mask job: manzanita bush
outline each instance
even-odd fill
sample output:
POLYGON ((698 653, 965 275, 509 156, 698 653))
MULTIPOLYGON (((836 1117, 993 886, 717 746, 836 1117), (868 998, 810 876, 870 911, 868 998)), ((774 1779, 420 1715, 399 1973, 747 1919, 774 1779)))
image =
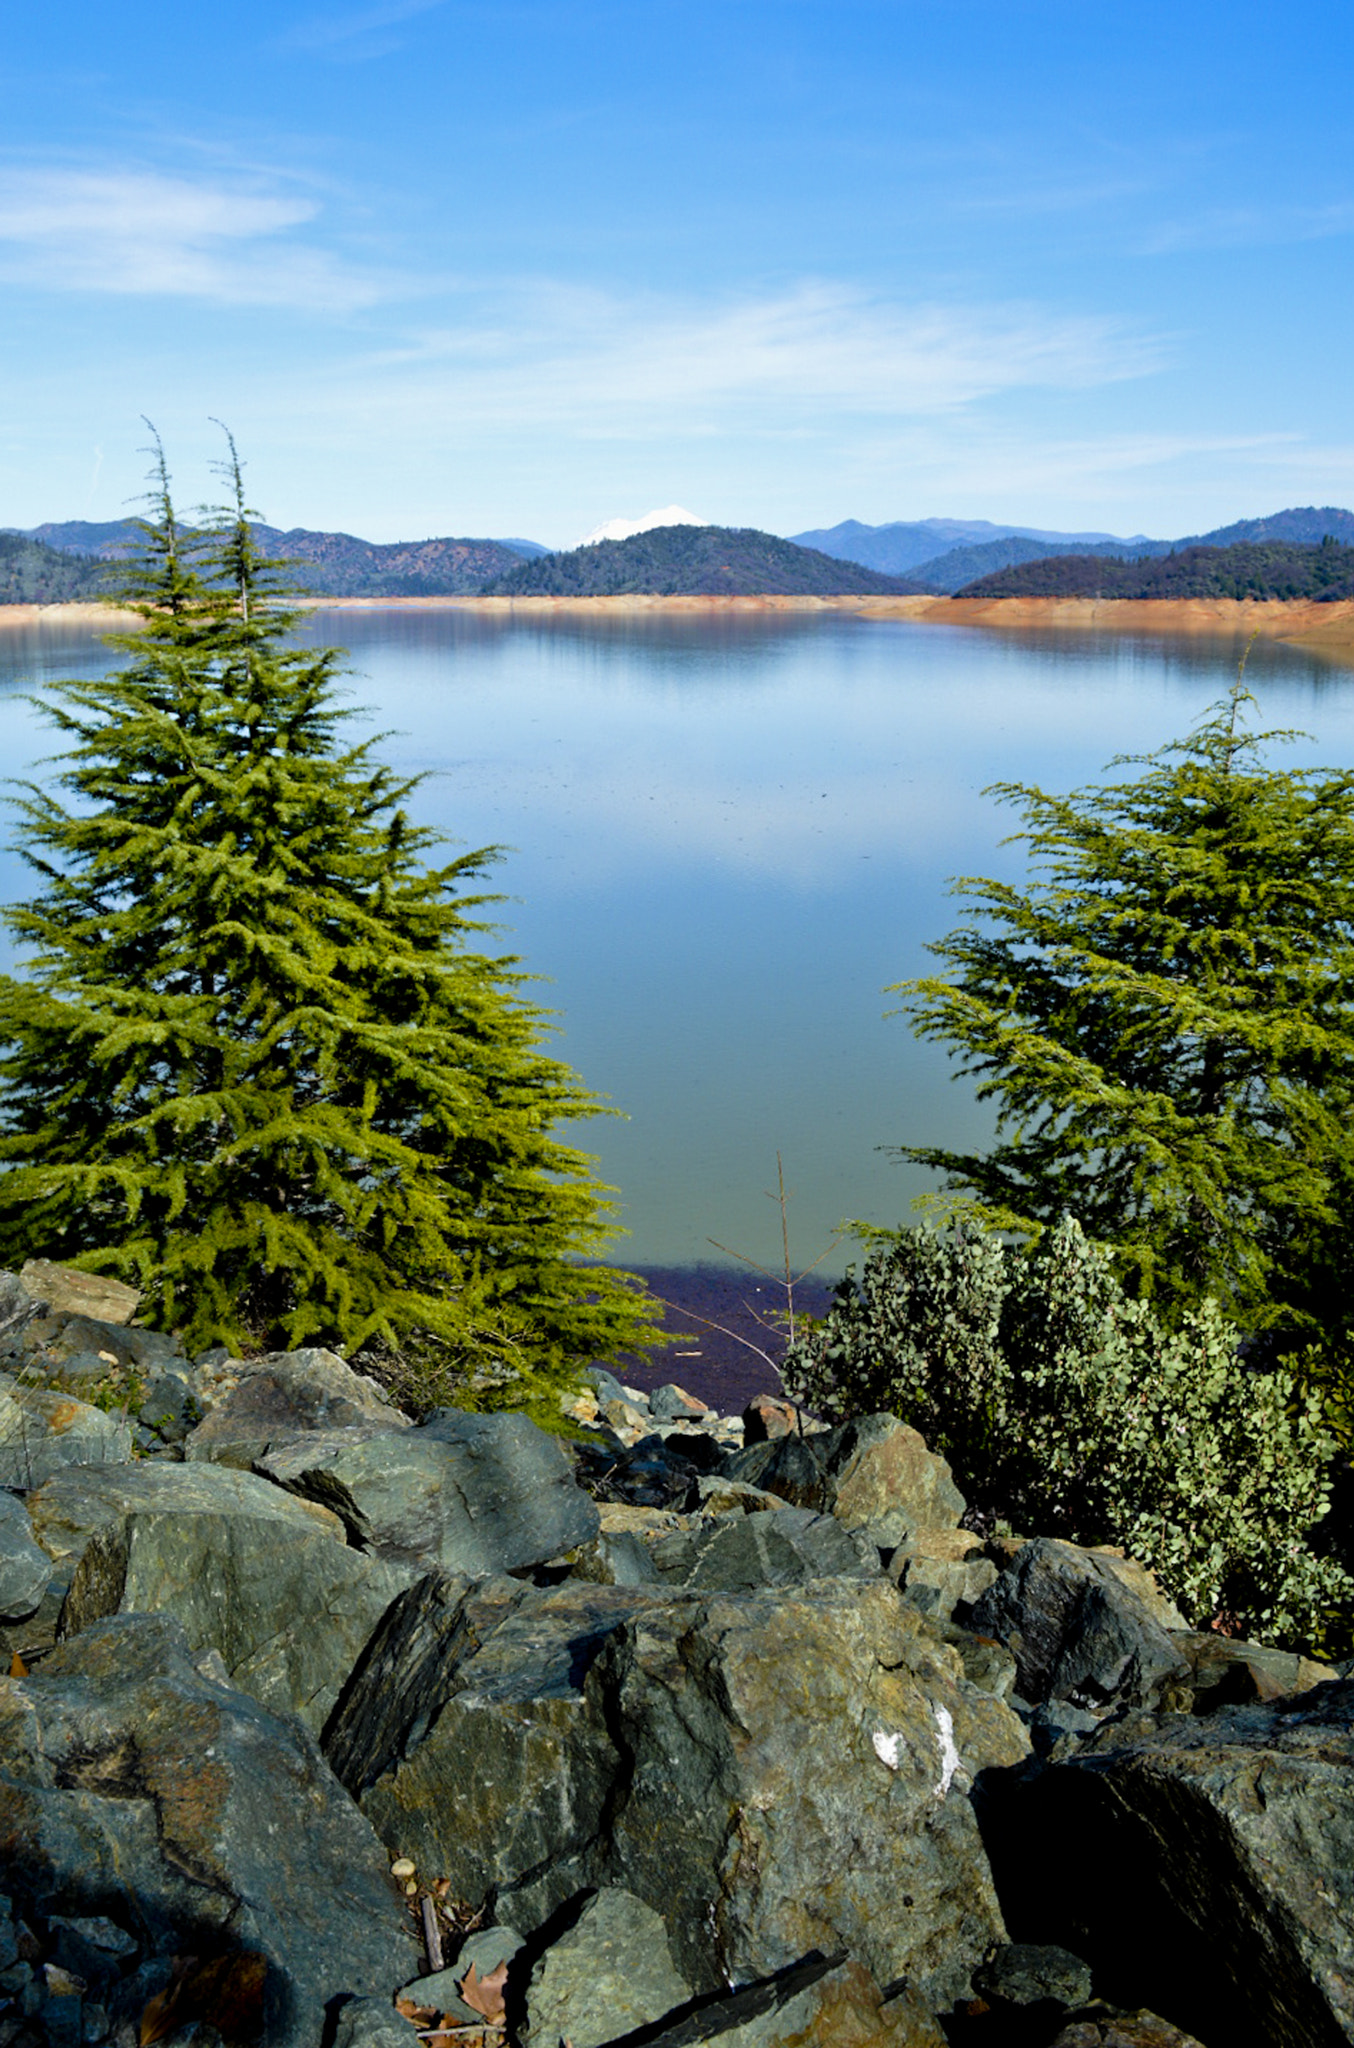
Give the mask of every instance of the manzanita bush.
POLYGON ((1126 1296, 1106 1251, 1067 1217, 1023 1249, 971 1229, 907 1231, 883 1242, 839 1288, 828 1316, 796 1341, 784 1364, 791 1396, 831 1419, 889 1410, 917 1428, 948 1460, 975 1507, 1020 1529, 1088 1544, 1116 1542, 1153 1568, 1193 1623, 1293 1645, 1321 1640, 1354 1598, 1354 1579, 1307 1540, 1328 1509, 1334 1440, 1318 1402, 1283 1368, 1255 1369, 1242 1354, 1239 1332, 1208 1299, 1168 1330, 1144 1302, 1126 1296))

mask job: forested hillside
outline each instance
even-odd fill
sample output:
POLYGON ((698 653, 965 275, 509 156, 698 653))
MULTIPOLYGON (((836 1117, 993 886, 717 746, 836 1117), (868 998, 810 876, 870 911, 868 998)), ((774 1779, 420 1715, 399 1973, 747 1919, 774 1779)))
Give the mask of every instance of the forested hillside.
POLYGON ((917 582, 884 575, 754 529, 675 526, 652 529, 617 542, 600 542, 526 563, 486 585, 486 594, 515 596, 682 595, 800 595, 895 594, 923 589, 917 582))
POLYGON ((1228 547, 1190 546, 1158 559, 1135 560, 1081 555, 1062 555, 1016 565, 967 584, 953 594, 962 597, 1091 597, 1125 599, 1264 599, 1329 601, 1354 597, 1354 547, 1328 538, 1316 546, 1249 542, 1228 547))
POLYGON ((32 603, 45 604, 93 599, 105 593, 108 574, 106 563, 89 557, 73 556, 19 534, 0 533, 0 604, 32 603))
MULTIPOLYGON (((504 574, 529 554, 531 542, 518 547, 490 539, 444 537, 412 542, 376 544, 345 533, 299 529, 283 530, 260 524, 251 528, 255 543, 264 553, 292 564, 291 581, 296 590, 310 594, 349 597, 409 597, 474 594, 486 580, 504 574)), ((136 544, 138 529, 133 521, 96 523, 71 520, 34 529, 30 539, 62 551, 63 560, 97 557, 114 562, 136 544)))

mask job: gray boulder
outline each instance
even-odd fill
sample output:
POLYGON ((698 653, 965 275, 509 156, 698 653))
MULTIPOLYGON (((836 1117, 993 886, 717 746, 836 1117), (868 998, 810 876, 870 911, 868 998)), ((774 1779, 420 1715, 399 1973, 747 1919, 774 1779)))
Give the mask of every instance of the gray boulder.
POLYGON ((261 1457, 258 1468, 282 1486, 333 1508, 342 1518, 353 1542, 391 1561, 421 1571, 480 1573, 516 1570, 536 1565, 590 1541, 600 1528, 596 1507, 578 1485, 563 1447, 521 1414, 470 1414, 443 1409, 422 1426, 364 1437, 355 1432, 298 1438, 288 1448, 261 1457))
POLYGON ((1354 1682, 1327 1683, 1282 1703, 1227 1709, 1206 1719, 1176 1714, 1139 1722, 1129 1740, 1111 1723, 1071 1756, 1012 1786, 992 1838, 1013 1920, 1086 1956, 1101 1982, 1126 2003, 1143 2000, 1178 2025, 1235 2048, 1308 2048, 1354 2039, 1354 1805, 1348 1793, 1354 1766, 1354 1682))
POLYGON ((595 2048, 659 2021, 689 2000, 692 1990, 673 1965, 662 1917, 634 1895, 620 1888, 603 1888, 590 1897, 573 1926, 549 1947, 533 1971, 527 1994, 529 2038, 547 2048, 567 2039, 572 2048, 595 2048))
POLYGON ((861 1530, 877 1547, 892 1550, 922 1530, 955 1527, 966 1507, 944 1459, 929 1451, 920 1434, 893 1416, 880 1413, 809 1435, 793 1434, 749 1445, 725 1458, 721 1469, 726 1476, 749 1482, 800 1507, 836 1516, 846 1527, 861 1530))
POLYGON ((40 1914, 105 1920, 134 1933, 144 1952, 160 1957, 239 1949, 267 1957, 264 2036, 272 2048, 320 2048, 328 2006, 346 1995, 380 1998, 409 1975, 415 1953, 385 1855, 368 1826, 334 1780, 313 1742, 293 1720, 276 1720, 246 1696, 205 1679, 194 1669, 181 1629, 163 1616, 109 1619, 58 1650, 26 1679, 0 1681, 0 1858, 9 1886, 40 1914))
POLYGON ((1105 1555, 1050 1538, 1024 1543, 1007 1569, 971 1610, 968 1619, 973 1630, 1005 1642, 1017 1661, 1017 1693, 1031 1705, 1057 1699, 1091 1711, 1152 1702, 1189 1682, 1189 1668, 1176 1642, 1105 1555))
POLYGON ((369 1638, 392 1601, 409 1583, 410 1573, 347 1547, 309 1516, 278 1513, 276 1504, 299 1505, 255 1480, 260 1494, 274 1493, 252 1514, 234 1502, 225 1512, 180 1506, 169 1496, 161 1506, 134 1510, 92 1536, 76 1567, 62 1613, 60 1634, 71 1637, 113 1613, 169 1614, 181 1624, 193 1655, 216 1650, 232 1683, 274 1712, 294 1712, 318 1737, 369 1638))
POLYGON ((646 1548, 656 1578, 670 1587, 725 1591, 793 1585, 820 1578, 875 1579, 879 1574, 879 1551, 862 1533, 847 1529, 835 1517, 777 1504, 776 1509, 726 1515, 694 1529, 658 1538, 646 1548))
POLYGON ((982 1554, 982 1540, 970 1532, 955 1528, 921 1530, 892 1552, 885 1569, 911 1603, 941 1623, 953 1619, 957 1610, 971 1608, 998 1578, 998 1568, 982 1554))
POLYGON ((36 1488, 62 1467, 127 1464, 132 1456, 131 1431, 126 1421, 61 1392, 26 1385, 0 1374, 0 1486, 21 1490, 36 1488))
POLYGON ((1049 2048, 1204 2048, 1204 2044, 1154 2013, 1140 2009, 1132 2012, 1114 2011, 1089 2015, 1072 2021, 1057 2034, 1049 2048))
POLYGON ((933 2004, 966 1994, 972 1968, 1005 1933, 969 1797, 974 1776, 1027 1754, 1025 1731, 1006 1707, 962 1681, 957 1658, 884 1581, 822 1582, 785 1592, 690 1598, 647 1609, 609 1639, 584 1683, 622 1758, 595 1867, 607 1883, 624 1885, 665 1916, 677 1965, 699 1991, 778 1972, 812 1951, 853 1953, 883 1984, 905 1974, 933 2004))
POLYGON ((0 1622, 14 1622, 31 1616, 38 1608, 52 1576, 51 1561, 34 1540, 30 1519, 22 1502, 9 1493, 0 1492, 0 1622))
POLYGON ((184 1455, 191 1461, 211 1461, 248 1469, 272 1451, 316 1431, 330 1435, 360 1428, 372 1434, 406 1429, 410 1422, 372 1380, 355 1372, 344 1360, 324 1348, 269 1354, 248 1362, 234 1361, 238 1374, 233 1385, 188 1436, 184 1455))

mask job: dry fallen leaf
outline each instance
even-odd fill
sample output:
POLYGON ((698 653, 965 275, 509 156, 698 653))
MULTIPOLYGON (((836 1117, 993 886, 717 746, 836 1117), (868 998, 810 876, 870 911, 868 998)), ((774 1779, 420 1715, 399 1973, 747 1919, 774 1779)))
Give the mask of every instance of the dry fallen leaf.
POLYGON ((423 2028, 436 2025, 439 2018, 439 2008, 420 2005, 410 1998, 400 1997, 395 2000, 396 2009, 401 2015, 418 2027, 423 2028))
POLYGON ((28 1668, 17 1651, 12 1654, 9 1676, 18 1679, 27 1677, 29 1673, 28 1668))
POLYGON ((493 2023, 502 2022, 505 2016, 504 1989, 506 1985, 508 1967, 506 1961, 501 1963, 488 1976, 481 1977, 473 1961, 466 1976, 458 1986, 459 1995, 467 2006, 493 2023))
POLYGON ((259 2039, 263 2022, 263 1993, 268 1968, 266 1956, 252 1952, 239 1952, 203 1961, 191 1956, 177 1959, 175 1975, 165 1990, 149 2001, 142 2013, 139 2032, 140 2048, 168 2038, 194 2020, 212 2025, 231 2048, 245 2048, 259 2039))

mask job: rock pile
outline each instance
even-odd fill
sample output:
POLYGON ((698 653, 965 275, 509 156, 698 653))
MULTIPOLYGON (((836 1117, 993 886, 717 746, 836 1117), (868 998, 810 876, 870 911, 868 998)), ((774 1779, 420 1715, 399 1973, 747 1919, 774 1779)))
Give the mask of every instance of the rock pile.
POLYGON ((948 1466, 889 1415, 825 1430, 770 1395, 729 1419, 672 1386, 645 1397, 600 1373, 572 1407, 578 1442, 547 1436, 519 1416, 401 1415, 378 1388, 327 1351, 195 1359, 131 1323, 132 1298, 56 1267, 0 1278, 0 1827, 0 2048, 91 2048, 153 2041, 361 2048, 490 2043, 569 2048, 982 2048, 1179 2048, 1354 2041, 1354 1683, 1302 1658, 1194 1633, 1142 1568, 1113 1552, 971 1534, 948 1466))

